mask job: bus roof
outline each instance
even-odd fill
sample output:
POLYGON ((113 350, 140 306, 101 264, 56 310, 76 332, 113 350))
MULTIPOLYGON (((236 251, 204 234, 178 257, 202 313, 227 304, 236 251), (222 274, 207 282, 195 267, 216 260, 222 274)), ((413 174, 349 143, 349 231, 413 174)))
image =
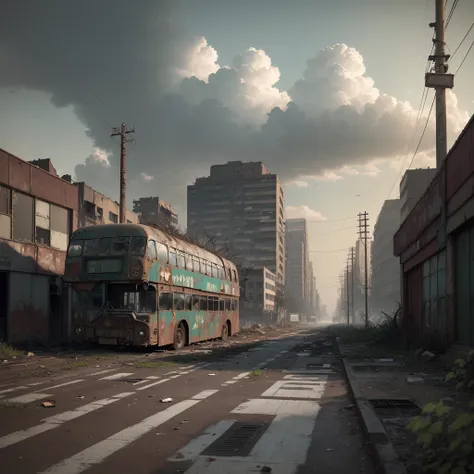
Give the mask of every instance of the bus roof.
POLYGON ((139 224, 125 223, 127 224, 105 224, 88 226, 80 228, 73 232, 71 236, 71 240, 89 239, 93 238, 106 237, 141 236, 167 245, 176 249, 201 258, 210 262, 218 264, 237 271, 235 264, 228 260, 195 244, 189 242, 177 236, 173 236, 161 229, 156 228, 139 224))

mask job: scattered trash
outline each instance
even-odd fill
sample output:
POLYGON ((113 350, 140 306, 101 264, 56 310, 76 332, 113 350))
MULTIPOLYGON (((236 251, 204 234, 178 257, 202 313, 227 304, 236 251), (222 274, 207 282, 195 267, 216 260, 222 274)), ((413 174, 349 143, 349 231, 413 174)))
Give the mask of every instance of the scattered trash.
POLYGON ((56 405, 56 403, 52 400, 48 400, 50 401, 46 401, 42 403, 42 406, 46 408, 53 407, 57 406, 56 405))
POLYGON ((40 370, 41 369, 44 369, 46 367, 43 365, 39 365, 40 370))
POLYGON ((210 457, 208 457, 207 460, 208 462, 212 462, 216 461, 216 458, 210 457))
POLYGON ((181 424, 185 424, 188 423, 188 420, 183 420, 182 419, 181 424))
POLYGON ((348 410, 352 410, 356 407, 355 406, 354 404, 350 404, 350 405, 343 407, 348 410))
POLYGON ((433 353, 429 351, 426 351, 421 354, 421 357, 427 360, 432 360, 436 358, 436 355, 433 353))
POLYGON ((330 452, 335 450, 332 448, 326 448, 326 451, 330 452))
POLYGON ((208 376, 214 376, 217 374, 213 373, 209 373, 211 374, 208 374, 208 376))
POLYGON ((173 399, 171 398, 163 398, 165 399, 161 399, 160 402, 163 403, 171 403, 173 399))
POLYGON ((86 397, 83 395, 79 395, 75 398, 79 399, 83 399, 86 397))
POLYGON ((33 357, 35 354, 32 352, 27 352, 27 357, 33 357))
POLYGON ((263 466, 260 471, 260 472, 264 473, 268 473, 272 472, 272 468, 268 466, 263 466))
POLYGON ((174 430, 174 431, 178 431, 181 429, 179 427, 175 427, 174 430))

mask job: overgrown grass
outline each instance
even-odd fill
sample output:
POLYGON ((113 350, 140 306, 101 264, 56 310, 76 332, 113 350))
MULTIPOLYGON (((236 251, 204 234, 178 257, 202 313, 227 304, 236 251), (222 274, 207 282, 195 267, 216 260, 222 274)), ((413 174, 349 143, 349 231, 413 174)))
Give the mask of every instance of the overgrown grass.
POLYGON ((2 342, 0 342, 0 358, 3 359, 10 359, 14 357, 19 357, 24 354, 23 353, 23 352, 15 348, 9 344, 2 342))
POLYGON ((174 367, 178 364, 177 363, 169 361, 151 361, 147 362, 138 362, 134 364, 135 369, 136 368, 143 368, 154 369, 164 367, 174 367))
POLYGON ((375 324, 370 321, 367 327, 349 327, 339 328, 336 330, 342 344, 358 343, 377 344, 386 346, 391 345, 395 346, 400 344, 402 341, 402 333, 400 325, 401 306, 391 315, 384 313, 382 320, 375 324))
POLYGON ((261 376, 263 373, 264 372, 260 369, 254 369, 256 370, 252 370, 249 374, 249 376, 261 376))

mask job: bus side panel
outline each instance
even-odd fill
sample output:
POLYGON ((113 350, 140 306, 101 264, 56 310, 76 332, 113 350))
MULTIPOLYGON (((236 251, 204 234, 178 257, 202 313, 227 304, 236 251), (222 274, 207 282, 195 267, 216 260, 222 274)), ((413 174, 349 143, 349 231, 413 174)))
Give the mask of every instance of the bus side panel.
POLYGON ((159 311, 159 317, 158 322, 159 326, 158 333, 158 345, 161 346, 169 345, 174 342, 175 328, 175 320, 174 316, 173 311, 159 311))
POLYGON ((240 329, 239 317, 239 313, 238 311, 234 311, 230 313, 229 314, 231 318, 231 320, 230 318, 231 324, 230 335, 232 335, 238 333, 240 329))
POLYGON ((151 315, 150 324, 149 322, 150 340, 150 345, 158 345, 159 341, 159 327, 158 322, 159 318, 158 315, 158 311, 157 311, 152 314, 151 315))

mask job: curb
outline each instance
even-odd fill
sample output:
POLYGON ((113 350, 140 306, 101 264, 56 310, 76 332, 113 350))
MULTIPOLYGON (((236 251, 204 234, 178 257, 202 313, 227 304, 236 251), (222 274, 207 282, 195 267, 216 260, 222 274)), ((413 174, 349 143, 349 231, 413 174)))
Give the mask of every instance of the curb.
POLYGON ((339 345, 338 337, 335 335, 335 344, 342 363, 346 381, 354 401, 359 416, 362 422, 364 432, 372 448, 377 460, 377 471, 384 474, 407 474, 406 468, 399 458, 380 420, 375 413, 371 406, 370 402, 364 398, 349 364, 341 352, 339 345))

